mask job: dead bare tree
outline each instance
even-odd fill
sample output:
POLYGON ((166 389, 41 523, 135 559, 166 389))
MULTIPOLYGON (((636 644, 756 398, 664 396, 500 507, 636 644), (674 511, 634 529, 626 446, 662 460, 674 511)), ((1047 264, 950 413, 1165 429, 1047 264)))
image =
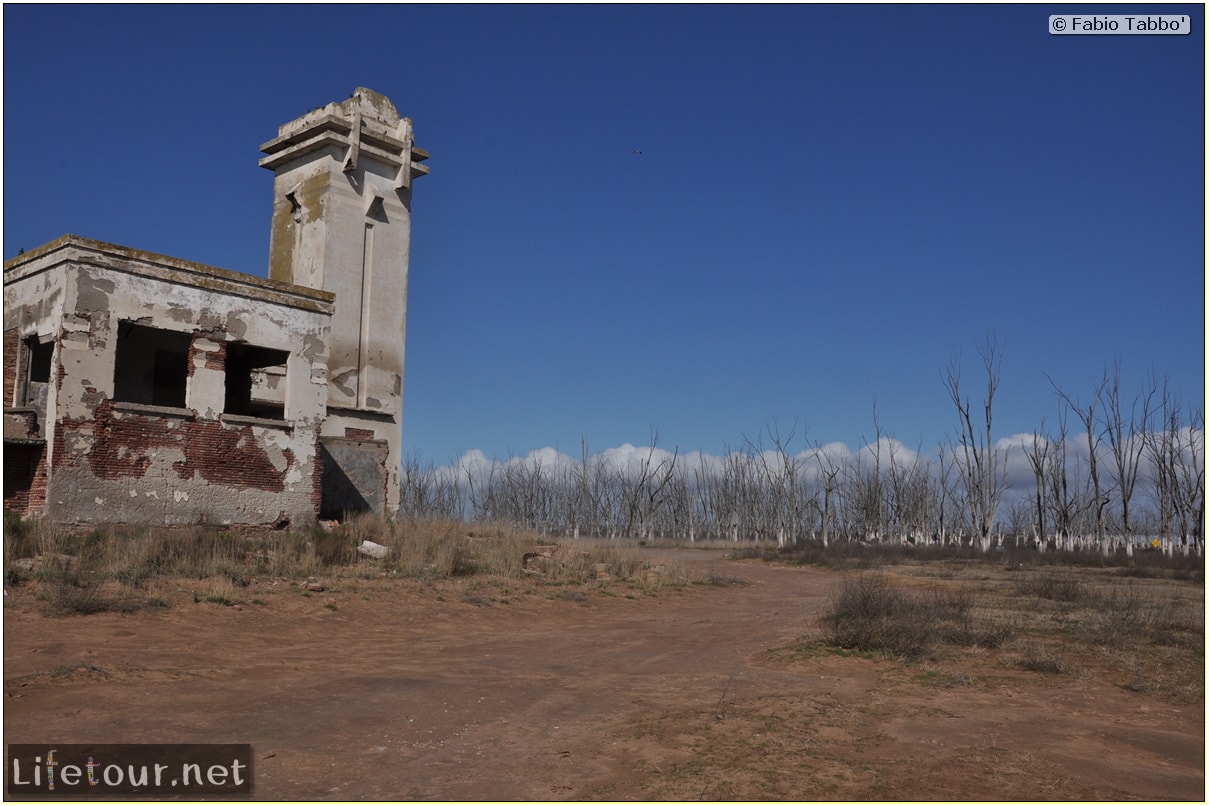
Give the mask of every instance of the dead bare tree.
POLYGON ((719 531, 732 541, 738 541, 741 530, 748 534, 758 522, 758 483, 755 477, 754 464, 749 454, 741 451, 728 449, 722 463, 721 474, 717 481, 715 500, 717 508, 719 531))
POLYGON ((1069 457, 1069 442, 1065 408, 1059 411, 1059 431, 1053 443, 1053 460, 1050 465, 1050 476, 1048 486, 1048 500, 1058 548, 1069 551, 1084 545, 1094 520, 1091 512, 1097 506, 1092 493, 1089 480, 1082 473, 1083 463, 1069 457))
POLYGON ((926 540, 935 511, 934 489, 931 481, 932 465, 920 459, 918 449, 909 461, 901 458, 893 442, 889 447, 889 490, 891 509, 891 521, 893 528, 904 542, 915 544, 926 540))
MULTIPOLYGON (((1023 448, 1034 475, 1035 487, 1034 495, 1035 509, 1034 534, 1039 552, 1047 548, 1046 528, 1048 505, 1047 486, 1052 473, 1052 465, 1054 461, 1054 444, 1038 431, 1033 432, 1031 446, 1023 448)), ((1044 420, 1041 428, 1044 430, 1044 420)))
POLYGON ((820 508, 820 538, 824 549, 829 545, 835 510, 834 497, 840 485, 840 477, 844 465, 824 450, 822 445, 816 443, 813 454, 818 467, 818 477, 822 495, 822 502, 820 508))
POLYGON ((986 375, 986 392, 983 400, 982 415, 976 422, 972 415, 970 399, 962 392, 960 356, 951 361, 944 376, 945 386, 958 412, 959 430, 954 459, 961 477, 969 521, 984 552, 990 549, 996 515, 1007 485, 1006 465, 1007 451, 999 452, 992 441, 993 403, 1001 378, 1002 349, 995 337, 988 337, 979 351, 986 375))
POLYGON ((1121 389, 1120 367, 1119 362, 1114 364, 1111 376, 1105 391, 1106 410, 1105 417, 1105 434, 1109 444, 1120 508, 1122 538, 1129 556, 1133 556, 1133 523, 1131 517, 1131 505, 1141 469, 1141 462, 1145 448, 1143 437, 1149 425, 1151 403, 1155 390, 1152 386, 1135 395, 1126 412, 1121 389))
POLYGON ((493 510, 497 496, 496 483, 497 464, 492 461, 485 476, 481 473, 481 469, 469 464, 463 467, 467 492, 468 503, 472 520, 479 521, 489 521, 493 516, 493 510))
POLYGON ((802 460, 791 452, 791 445, 796 437, 797 423, 787 435, 782 433, 778 425, 774 423, 767 427, 767 434, 773 445, 772 451, 763 450, 761 446, 746 439, 748 450, 758 460, 762 478, 763 493, 760 497, 765 499, 766 531, 775 534, 779 547, 798 540, 804 513, 805 502, 800 482, 802 460))
POLYGON ((659 437, 657 431, 652 433, 651 444, 639 466, 637 476, 632 477, 629 468, 618 468, 618 479, 622 487, 625 512, 625 523, 622 534, 648 539, 653 537, 656 514, 671 490, 670 486, 675 474, 676 463, 678 458, 678 446, 670 457, 661 457, 656 461, 659 437))
POLYGON ((938 448, 938 469, 935 481, 936 518, 935 522, 934 539, 942 545, 947 545, 955 517, 950 517, 956 504, 956 495, 953 478, 954 465, 953 461, 954 451, 952 445, 942 445, 938 448))
POLYGON ((1178 431, 1178 462, 1176 476, 1180 509, 1184 514, 1182 540, 1186 552, 1191 548, 1201 555, 1203 549, 1205 533, 1205 443, 1203 410, 1198 409, 1193 412, 1187 425, 1178 431))
POLYGON ((467 506, 466 497, 458 475, 452 468, 438 468, 431 462, 421 463, 420 459, 413 455, 404 463, 402 504, 401 512, 412 518, 441 518, 457 520, 466 518, 467 506))
POLYGON ((1014 540, 1014 544, 1018 549, 1022 545, 1021 536, 1031 527, 1032 513, 1032 506, 1028 500, 1023 498, 1016 498, 1009 504, 1007 516, 1010 532, 1014 540))
POLYGON ((694 516, 690 533, 690 541, 694 541, 699 532, 708 539, 712 535, 715 539, 720 536, 717 529, 716 485, 714 475, 707 469, 705 456, 699 453, 699 460, 693 471, 694 516))
POLYGON ((843 512, 846 524, 860 539, 872 542, 880 542, 884 535, 881 520, 883 497, 883 487, 879 469, 875 462, 873 467, 857 458, 847 464, 843 480, 843 492, 841 500, 844 505, 843 512))
MULTIPOLYGON (((1154 426, 1145 433, 1144 442, 1147 454, 1149 474, 1157 511, 1158 539, 1163 552, 1170 554, 1172 546, 1172 527, 1179 510, 1177 473, 1179 445, 1176 436, 1180 426, 1180 408, 1170 390, 1169 380, 1164 377, 1161 387, 1154 426)), ((1160 385, 1153 381, 1152 385, 1157 391, 1160 385)))
POLYGON ((1168 489, 1165 497, 1171 500, 1168 509, 1173 524, 1169 530, 1173 537, 1178 537, 1181 548, 1184 553, 1194 550, 1199 554, 1202 550, 1204 538, 1205 475, 1204 454, 1204 422, 1202 410, 1195 410, 1186 424, 1180 412, 1180 405, 1169 398, 1165 387, 1163 409, 1166 414, 1164 430, 1155 437, 1161 442, 1159 454, 1164 465, 1162 476, 1168 489))
POLYGON ((1104 497, 1099 473, 1098 456, 1100 441, 1096 411, 1108 382, 1107 373, 1103 376, 1087 403, 1081 403, 1066 393, 1047 374, 1047 378, 1050 382, 1056 393, 1083 425, 1087 443, 1088 453, 1089 480, 1093 497, 1093 508, 1096 539, 1106 557, 1110 552, 1110 547, 1105 535, 1104 522, 1104 510, 1109 501, 1104 497))
POLYGON ((676 539, 683 539, 687 538, 689 542, 695 542, 697 523, 697 512, 693 499, 693 493, 686 475, 682 472, 677 472, 671 486, 667 499, 667 511, 671 519, 670 530, 670 536, 676 539))
POLYGON ((862 539, 872 542, 881 542, 886 536, 887 489, 882 468, 883 439, 881 427, 874 402, 873 415, 875 438, 871 443, 867 440, 852 460, 847 463, 843 479, 843 497, 845 518, 849 526, 862 539))
POLYGON ((581 435, 581 460, 572 467, 565 469, 561 485, 564 498, 563 508, 565 513, 564 518, 567 534, 574 539, 578 539, 588 519, 591 506, 590 480, 591 476, 587 438, 581 435))

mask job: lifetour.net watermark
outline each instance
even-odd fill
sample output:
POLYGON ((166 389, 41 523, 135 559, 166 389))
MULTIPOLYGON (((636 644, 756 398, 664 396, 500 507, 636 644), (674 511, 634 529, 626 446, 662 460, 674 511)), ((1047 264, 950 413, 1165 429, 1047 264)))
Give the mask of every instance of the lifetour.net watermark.
POLYGON ((1108 35, 1189 34, 1191 30, 1191 18, 1187 15, 1138 14, 1128 15, 1065 14, 1067 15, 1049 15, 1049 32, 1054 35, 1080 35, 1095 34, 1108 35))
POLYGON ((13 744, 7 746, 6 791, 7 795, 34 795, 73 799, 93 795, 168 795, 219 794, 248 795, 252 794, 252 750, 249 744, 13 744))

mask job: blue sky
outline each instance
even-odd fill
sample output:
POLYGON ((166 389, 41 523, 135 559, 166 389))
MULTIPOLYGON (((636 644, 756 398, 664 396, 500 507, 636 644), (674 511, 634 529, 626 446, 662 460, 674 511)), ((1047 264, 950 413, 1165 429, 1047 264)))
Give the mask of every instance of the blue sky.
POLYGON ((1190 14, 1189 36, 1050 36, 1049 13, 1130 13, 1127 6, 886 6, 316 7, 4 7, 4 256, 70 232, 259 275, 267 268, 272 176, 255 164, 278 125, 365 85, 389 96, 414 125, 432 171, 414 190, 404 429, 405 450, 442 464, 473 448, 500 459, 549 446, 576 455, 584 437, 594 453, 630 442, 718 454, 777 423, 819 443, 872 440, 874 403, 883 432, 927 453, 955 432, 957 422, 940 377, 951 357, 962 350, 971 394, 979 393, 976 347, 993 332, 1005 348, 994 435, 1004 437, 1054 423, 1059 407, 1045 372, 1076 397, 1089 395, 1104 369, 1117 360, 1130 390, 1152 371, 1167 375, 1185 406, 1203 410, 1205 357, 1204 6, 1146 6, 1144 11, 1190 14))

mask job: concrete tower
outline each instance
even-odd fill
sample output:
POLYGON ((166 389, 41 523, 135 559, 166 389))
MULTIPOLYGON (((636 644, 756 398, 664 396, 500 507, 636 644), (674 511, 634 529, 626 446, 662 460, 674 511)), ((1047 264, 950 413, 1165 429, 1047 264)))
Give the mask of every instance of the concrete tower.
POLYGON ((429 172, 421 163, 429 154, 413 145, 412 120, 401 117, 386 96, 358 87, 347 101, 324 106, 280 127, 276 138, 263 145, 260 165, 275 172, 269 277, 276 280, 332 292, 336 295, 327 372, 327 418, 320 434, 325 463, 322 516, 335 518, 348 511, 366 510, 391 514, 398 511, 406 312, 412 180, 429 172))

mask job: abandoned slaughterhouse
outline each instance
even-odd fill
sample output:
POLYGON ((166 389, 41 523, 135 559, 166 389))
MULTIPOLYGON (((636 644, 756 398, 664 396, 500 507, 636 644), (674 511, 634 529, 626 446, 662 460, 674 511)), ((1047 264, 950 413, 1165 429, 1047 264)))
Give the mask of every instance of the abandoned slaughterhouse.
POLYGON ((263 145, 260 165, 275 172, 268 279, 70 235, 17 256, 4 264, 4 510, 65 523, 211 524, 284 527, 366 511, 390 514, 398 511, 406 310, 412 182, 426 173, 427 153, 413 144, 412 123, 379 93, 359 87, 344 103, 330 103, 280 127, 276 137, 263 145))

